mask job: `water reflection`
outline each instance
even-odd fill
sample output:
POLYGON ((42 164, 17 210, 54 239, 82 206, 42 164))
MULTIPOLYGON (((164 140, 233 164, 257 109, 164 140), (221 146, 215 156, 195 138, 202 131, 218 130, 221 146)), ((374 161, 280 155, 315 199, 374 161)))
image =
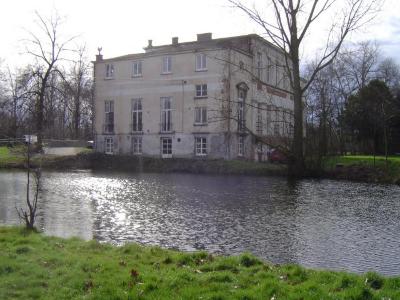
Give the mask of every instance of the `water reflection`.
MULTIPOLYGON (((296 262, 310 267, 344 269, 359 272, 374 270, 389 275, 400 274, 400 262, 397 254, 400 244, 400 227, 398 221, 400 216, 399 187, 391 186, 338 182, 329 180, 289 182, 281 178, 262 178, 239 176, 214 176, 179 174, 138 174, 71 172, 44 173, 44 188, 40 205, 39 224, 46 234, 68 237, 75 236, 120 244, 131 241, 185 250, 205 249, 212 252, 233 254, 248 251, 275 263, 296 262)), ((14 224, 18 222, 15 211, 15 203, 22 203, 25 192, 24 174, 20 172, 0 172, 0 224, 14 224)))

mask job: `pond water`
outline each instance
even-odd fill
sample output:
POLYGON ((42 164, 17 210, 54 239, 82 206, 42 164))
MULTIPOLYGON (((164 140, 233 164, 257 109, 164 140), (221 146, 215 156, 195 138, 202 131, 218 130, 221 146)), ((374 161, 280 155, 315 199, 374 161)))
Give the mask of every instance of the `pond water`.
MULTIPOLYGON (((205 250, 215 253, 236 254, 247 251, 273 263, 297 263, 307 267, 364 272, 373 270, 385 275, 400 275, 400 187, 392 185, 378 185, 329 180, 304 180, 290 183, 285 178, 268 177, 222 176, 179 174, 151 174, 95 173, 88 171, 70 172, 48 172, 43 174, 43 190, 41 195, 37 225, 47 234, 65 237, 74 236, 119 244, 132 241, 188 251, 205 250)), ((23 205, 26 189, 26 174, 20 171, 0 171, 0 224, 20 224, 14 207, 23 205)))

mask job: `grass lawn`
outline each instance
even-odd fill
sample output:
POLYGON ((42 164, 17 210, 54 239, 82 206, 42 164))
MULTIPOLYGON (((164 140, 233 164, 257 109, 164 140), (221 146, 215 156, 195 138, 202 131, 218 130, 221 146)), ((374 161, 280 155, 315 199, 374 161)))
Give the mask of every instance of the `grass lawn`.
POLYGON ((371 155, 347 155, 345 156, 327 157, 324 162, 324 166, 325 170, 331 170, 335 169, 336 165, 339 164, 346 167, 351 166, 355 166, 366 167, 371 169, 376 168, 382 174, 387 178, 389 182, 395 182, 400 180, 400 156, 389 156, 386 164, 385 156, 375 156, 375 166, 374 163, 374 157, 371 155))
POLYGON ((11 166, 16 165, 23 164, 24 160, 24 157, 23 150, 22 146, 18 146, 11 148, 9 148, 5 146, 1 146, 0 149, 0 167, 11 166))
POLYGON ((75 238, 68 240, 46 236, 36 233, 28 233, 20 228, 0 227, 0 299, 243 299, 356 299, 364 300, 371 299, 400 299, 400 277, 392 278, 385 278, 373 273, 358 275, 341 272, 307 270, 296 265, 276 266, 263 262, 248 254, 237 256, 214 256, 204 252, 188 253, 166 250, 156 247, 146 247, 134 244, 117 247, 92 241, 85 242, 75 238))

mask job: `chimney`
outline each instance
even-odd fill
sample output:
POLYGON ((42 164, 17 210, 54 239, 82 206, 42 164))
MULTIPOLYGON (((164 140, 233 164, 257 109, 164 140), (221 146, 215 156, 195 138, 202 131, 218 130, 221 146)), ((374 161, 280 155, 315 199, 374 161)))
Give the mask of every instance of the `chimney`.
POLYGON ((147 48, 152 48, 153 47, 152 44, 152 40, 148 40, 148 44, 147 48))
POLYGON ((177 45, 178 43, 178 37, 172 37, 172 45, 177 45))
POLYGON ((212 40, 212 33, 203 33, 201 34, 197 34, 197 41, 200 42, 208 41, 212 40))
POLYGON ((102 48, 103 47, 98 47, 98 54, 96 56, 96 62, 102 61, 103 59, 103 55, 101 54, 102 48))

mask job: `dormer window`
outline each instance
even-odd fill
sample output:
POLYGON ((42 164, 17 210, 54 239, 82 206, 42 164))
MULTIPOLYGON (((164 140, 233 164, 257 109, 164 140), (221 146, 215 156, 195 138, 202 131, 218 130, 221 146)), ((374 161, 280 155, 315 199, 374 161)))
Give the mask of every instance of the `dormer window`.
POLYGON ((108 79, 113 79, 114 77, 114 68, 113 64, 106 64, 105 67, 106 67, 105 78, 108 79))

